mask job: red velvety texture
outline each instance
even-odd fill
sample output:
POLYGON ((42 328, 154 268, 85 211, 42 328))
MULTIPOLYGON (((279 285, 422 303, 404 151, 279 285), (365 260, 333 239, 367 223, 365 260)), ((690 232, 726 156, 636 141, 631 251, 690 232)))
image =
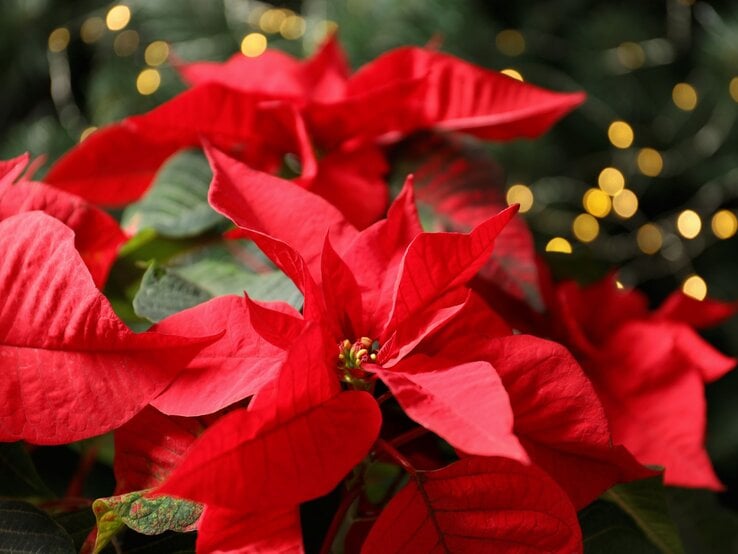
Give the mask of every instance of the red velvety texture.
POLYGON ((362 554, 416 552, 438 552, 471 553, 498 552, 514 554, 547 552, 569 554, 583 551, 582 538, 575 510, 564 493, 546 474, 535 467, 504 458, 488 458, 470 457, 454 463, 442 469, 428 472, 418 471, 384 509, 363 545, 362 554))
POLYGON ((5 373, 1 395, 4 400, 0 430, 0 438, 5 441, 22 440, 42 444, 65 443, 100 434, 120 426, 132 417, 166 387, 204 344, 202 340, 152 333, 135 334, 117 317, 105 297, 100 293, 75 248, 73 231, 54 218, 40 212, 26 212, 0 222, 0 287, 5 300, 0 307, 0 355, 5 373))

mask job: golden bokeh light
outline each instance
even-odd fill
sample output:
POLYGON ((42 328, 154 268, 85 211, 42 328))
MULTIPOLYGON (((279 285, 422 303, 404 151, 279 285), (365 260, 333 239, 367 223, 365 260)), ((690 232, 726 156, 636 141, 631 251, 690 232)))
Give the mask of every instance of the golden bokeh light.
POLYGON ((612 206, 611 197, 600 189, 590 188, 585 193, 583 196, 582 203, 586 211, 592 215, 601 218, 606 216, 610 213, 612 206))
POLYGON ((729 85, 729 92, 732 98, 735 102, 738 102, 738 77, 733 77, 730 82, 729 85))
POLYGON ((623 42, 616 48, 616 55, 620 64, 626 68, 631 70, 639 68, 646 62, 646 55, 644 50, 639 43, 631 42, 623 42))
POLYGON ((286 39, 290 40, 294 40, 298 39, 304 35, 306 28, 306 24, 305 19, 297 15, 288 15, 281 24, 279 30, 280 34, 286 39))
POLYGON ((654 177, 659 175, 663 168, 663 159, 660 153, 656 150, 652 148, 641 148, 637 155, 637 164, 641 173, 647 176, 654 177))
POLYGON ((48 37, 48 49, 52 52, 58 53, 66 49, 70 41, 70 31, 65 27, 61 27, 53 30, 48 37))
POLYGON ((612 201, 613 207, 613 211, 621 218, 627 219, 633 216, 638 211, 638 198, 630 189, 625 189, 615 196, 612 201))
POLYGON ((598 236, 600 228, 597 219, 589 214, 579 214, 574 220, 572 226, 572 230, 575 237, 582 242, 587 243, 593 241, 598 236))
POLYGON ((616 279, 615 284, 617 289, 622 290, 625 288, 623 283, 621 281, 617 280, 616 279))
POLYGON ((560 237, 553 237, 547 244, 545 248, 545 252, 552 252, 568 254, 572 254, 572 247, 568 240, 564 238, 560 237))
POLYGON ((91 126, 84 129, 81 134, 80 137, 79 141, 82 142, 98 129, 99 128, 95 126, 91 126))
POLYGON ((92 44, 101 38, 105 29, 105 24, 102 18, 96 16, 88 18, 84 21, 80 29, 80 34, 81 40, 87 44, 92 44))
POLYGON ((686 278, 682 285, 682 292, 686 295, 700 301, 705 299, 707 295, 707 285, 703 278, 695 274, 686 278))
POLYGON ((134 30, 124 30, 115 37, 113 44, 113 49, 116 55, 123 57, 133 54, 137 49, 139 45, 139 34, 134 30))
POLYGON ((733 237, 738 230, 738 219, 734 213, 728 210, 720 210, 713 215, 711 222, 711 228, 716 237, 723 239, 727 239, 733 237))
POLYGON ((694 210, 685 210, 680 213, 677 219, 677 230, 684 238, 691 239, 695 238, 700 233, 702 226, 701 218, 694 210))
POLYGON ((322 41, 336 33, 338 29, 338 25, 335 21, 329 20, 324 20, 317 23, 314 28, 313 35, 318 42, 322 41))
POLYGON ((111 7, 106 16, 106 25, 110 31, 118 31, 124 29, 130 21, 131 17, 131 12, 128 6, 122 4, 118 4, 111 7))
POLYGON ((524 213, 528 211, 532 208, 534 201, 534 197, 530 188, 523 184, 514 184, 507 190, 506 199, 508 206, 516 203, 520 205, 519 212, 524 213))
POLYGON ((510 56, 518 56, 524 52, 526 45, 524 36, 520 31, 513 29, 505 29, 498 33, 495 40, 498 50, 504 54, 510 56))
POLYGON ((259 17, 259 28, 266 33, 275 33, 279 32, 282 24, 285 20, 290 12, 282 9, 268 9, 259 17))
POLYGON ((512 68, 507 68, 502 70, 501 69, 500 73, 517 80, 522 82, 524 79, 521 73, 518 71, 512 68))
POLYGON ((136 82, 136 86, 140 95, 149 95, 154 93, 159 87, 161 83, 161 77, 158 70, 151 68, 146 68, 139 73, 136 82))
POLYGON ((150 66, 158 66, 164 63, 168 59, 169 53, 169 45, 164 41, 158 40, 150 43, 146 48, 144 52, 144 58, 146 63, 150 66))
POLYGON ((598 177, 598 187, 611 196, 615 196, 623 190, 625 186, 625 179, 622 173, 617 169, 613 167, 605 167, 600 173, 598 177))
POLYGON ((698 102, 698 95, 696 89, 691 85, 687 83, 677 83, 672 90, 672 99, 675 105, 680 109, 684 111, 690 111, 694 110, 698 102))
POLYGON ((264 53, 267 47, 267 40, 266 36, 260 33, 250 33, 244 37, 241 43, 241 52, 248 57, 257 57, 264 53))
POLYGON ((612 145, 618 148, 623 149, 630 147, 634 139, 634 134, 630 125, 623 121, 613 121, 608 128, 608 137, 612 145))
POLYGON ((650 255, 657 253, 661 248, 663 241, 662 233, 660 229, 656 224, 648 223, 640 227, 637 233, 637 244, 641 251, 650 255))

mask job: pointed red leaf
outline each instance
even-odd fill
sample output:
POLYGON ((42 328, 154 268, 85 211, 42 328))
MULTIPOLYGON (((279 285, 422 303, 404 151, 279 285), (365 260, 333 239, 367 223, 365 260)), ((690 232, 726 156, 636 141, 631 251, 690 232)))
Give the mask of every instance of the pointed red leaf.
POLYGON ((614 484, 650 476, 654 473, 642 466, 622 447, 614 446, 604 410, 594 389, 581 368, 567 350, 556 343, 525 335, 520 335, 475 341, 475 337, 469 334, 459 342, 467 344, 467 349, 491 363, 500 376, 509 396, 515 420, 515 431, 532 460, 556 480, 567 491, 577 509, 585 506, 614 484))
POLYGON ((151 407, 146 407, 129 421, 114 431, 115 451, 114 470, 116 481, 116 494, 152 488, 162 483, 180 462, 192 444, 205 429, 205 424, 203 420, 196 418, 174 417, 165 415, 151 407))
POLYGON ((209 196, 210 202, 214 209, 232 220, 239 227, 260 232, 283 241, 299 252, 311 269, 315 278, 319 277, 320 253, 324 238, 330 228, 333 236, 341 243, 350 240, 357 232, 336 208, 320 197, 288 181, 257 171, 213 148, 207 148, 206 152, 210 160, 214 175, 209 196), (294 218, 299 215, 299 222, 294 218))
POLYGON ((25 169, 27 167, 30 157, 29 153, 25 153, 9 160, 0 160, 0 186, 1 186, 15 182, 25 169))
POLYGON ((546 90, 473 65, 446 54, 421 48, 407 47, 389 52, 367 64, 349 79, 346 92, 347 100, 315 107, 310 115, 315 127, 323 131, 320 140, 339 142, 352 137, 375 137, 391 133, 395 136, 424 128, 434 128, 467 132, 486 139, 505 140, 520 137, 535 137, 543 133, 560 118, 585 100, 583 93, 558 93, 546 90))
POLYGON ((104 286, 109 272, 126 237, 112 217, 78 197, 42 183, 23 181, 16 184, 0 182, 0 221, 21 212, 40 210, 56 218, 72 229, 75 234, 75 246, 88 268, 96 285, 100 288, 104 286))
POLYGON ((125 121, 96 131, 81 143, 64 154, 51 168, 45 177, 45 182, 55 187, 76 195, 96 205, 109 206, 121 206, 137 200, 144 194, 149 187, 157 171, 167 158, 180 148, 175 144, 159 142, 143 137, 125 121))
POLYGON ((561 489, 544 473, 535 467, 504 458, 487 458, 471 457, 459 461, 441 470, 417 473, 385 508, 372 529, 362 549, 362 554, 385 554, 411 552, 446 553, 471 553, 496 552, 510 554, 531 554, 543 552, 570 554, 582 552, 582 538, 575 510, 561 489))
POLYGON ((669 320, 682 322, 692 327, 703 328, 714 326, 719 324, 735 315, 738 310, 738 302, 724 302, 712 299, 697 300, 684 294, 680 291, 674 291, 661 305, 655 313, 657 317, 669 320))
POLYGON ((297 507, 247 514, 212 507, 208 507, 205 511, 199 525, 197 541, 197 552, 211 552, 241 554, 304 554, 299 517, 299 511, 297 507))
POLYGON ((246 411, 240 410, 227 415, 209 429, 193 447, 188 456, 158 491, 237 511, 254 512, 291 506, 327 493, 366 455, 377 437, 381 423, 381 415, 375 400, 368 393, 357 391, 341 392, 334 367, 335 345, 323 335, 319 327, 310 326, 295 342, 277 379, 272 386, 259 393, 246 411), (223 475, 241 476, 238 480, 222 479, 223 475))
POLYGON ((293 311, 292 315, 257 304, 247 298, 232 296, 222 296, 175 314, 163 320, 151 329, 162 333, 189 336, 210 335, 225 331, 219 339, 199 352, 164 392, 150 403, 164 414, 183 416, 198 416, 212 413, 254 394, 275 377, 284 360, 288 346, 300 332, 304 323, 298 313, 293 311))
POLYGON ((517 211, 517 207, 513 206, 488 219, 467 234, 453 233, 424 233, 417 236, 412 242, 405 253, 401 266, 399 279, 394 292, 393 307, 387 328, 392 328, 439 296, 454 287, 462 285, 472 278, 489 257, 493 249, 496 237, 517 211))
MULTIPOLYGON (((694 345, 684 342, 683 336, 669 332, 668 324, 656 325, 643 322, 633 322, 622 327, 603 348, 601 359, 590 362, 589 369, 610 420, 614 438, 629 448, 641 462, 665 467, 664 479, 667 484, 681 486, 723 489, 713 470, 705 448, 706 409, 702 369, 691 360, 694 353, 699 360, 699 352, 692 352, 694 345)), ((705 348, 712 348, 697 337, 705 348)))
POLYGON ((129 330, 115 314, 106 299, 96 288, 83 262, 74 248, 73 231, 57 220, 40 212, 28 212, 0 221, 0 296, 4 299, 0 306, 0 356, 5 373, 0 394, 4 401, 0 417, 0 441, 26 440, 30 442, 48 444, 69 442, 103 433, 121 425, 133 416, 169 384, 176 374, 202 346, 202 340, 150 333, 136 334, 129 330))
POLYGON ((513 415, 508 396, 500 379, 488 362, 456 363, 448 359, 418 355, 407 357, 391 368, 376 368, 377 374, 388 387, 409 417, 440 436, 456 448, 466 453, 486 456, 497 455, 527 461, 527 456, 513 432, 513 415))

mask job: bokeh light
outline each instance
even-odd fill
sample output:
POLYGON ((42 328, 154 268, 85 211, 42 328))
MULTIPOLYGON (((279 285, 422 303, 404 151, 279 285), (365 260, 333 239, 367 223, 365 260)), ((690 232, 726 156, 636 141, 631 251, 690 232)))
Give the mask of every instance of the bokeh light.
POLYGON ((495 42, 499 51, 508 56, 518 56, 524 52, 526 45, 524 37, 520 31, 513 29, 506 29, 499 32, 496 36, 495 42))
POLYGON ((641 148, 637 155, 637 164, 641 173, 647 176, 654 177, 659 175, 663 168, 663 159, 660 153, 656 150, 652 148, 641 148))
POLYGON ((734 213, 728 210, 721 210, 715 213, 711 221, 711 227, 715 236, 721 239, 727 239, 733 237, 738 230, 738 219, 734 213))
POLYGON ((169 47, 167 43, 161 40, 157 40, 149 44, 146 48, 144 54, 144 58, 146 63, 151 66, 157 66, 163 64, 167 59, 169 55, 169 47))
POLYGON ((267 40, 266 36, 260 33, 250 33, 244 37, 241 43, 241 52, 248 57, 257 57, 264 53, 267 47, 267 40))
POLYGON ((118 31, 124 29, 130 21, 131 17, 131 12, 128 6, 121 4, 117 4, 110 8, 106 16, 106 24, 109 30, 114 31, 118 31))
POLYGON ((545 252, 552 252, 568 254, 572 254, 572 247, 569 241, 562 237, 555 237, 549 240, 545 248, 545 252))
POLYGON ((161 83, 161 77, 158 70, 151 68, 146 68, 139 73, 136 82, 136 88, 141 95, 149 95, 154 93, 159 87, 161 83))
POLYGON ((601 190, 599 189, 591 188, 586 191, 583 197, 582 204, 586 211, 592 215, 601 218, 606 216, 611 212, 612 202, 610 196, 601 190))
POLYGON ((687 83, 677 83, 672 90, 672 99, 675 105, 680 109, 684 111, 690 111, 694 110, 698 102, 698 95, 696 89, 691 85, 687 83))
POLYGON ((66 49, 70 41, 70 31, 65 27, 61 27, 53 30, 48 37, 48 49, 52 52, 58 53, 66 49))
POLYGON ((705 299, 707 295, 707 285, 703 278, 696 274, 690 276, 686 279, 684 281, 682 285, 682 290, 684 294, 700 301, 705 299))
POLYGON ((613 207, 613 211, 621 218, 627 219, 633 216, 638 211, 638 198, 630 189, 625 189, 615 196, 612 201, 613 207))
POLYGON ((618 148, 623 149, 630 147, 634 140, 634 133, 630 125, 623 121, 613 121, 608 128, 608 137, 612 145, 618 148))
POLYGON ((574 220, 572 226, 572 230, 575 237, 582 242, 587 243, 593 241, 598 236, 600 228, 599 229, 599 224, 596 218, 589 214, 579 214, 574 220))
POLYGON ((524 213, 528 211, 532 208, 534 201, 534 197, 532 192, 529 187, 523 184, 514 184, 507 190, 506 199, 508 206, 516 203, 520 205, 519 212, 524 213))
POLYGON ((682 236, 688 239, 693 239, 700 233, 702 226, 701 218, 694 210, 685 210, 680 213, 677 219, 677 230, 682 236))
POLYGON ((611 167, 605 167, 600 173, 598 177, 598 185, 603 191, 612 196, 615 196, 623 190, 625 186, 625 179, 622 173, 617 168, 611 167))
POLYGON ((661 248, 663 244, 663 239, 661 230, 656 224, 648 223, 640 227, 637 233, 637 244, 641 251, 650 255, 657 253, 661 248))

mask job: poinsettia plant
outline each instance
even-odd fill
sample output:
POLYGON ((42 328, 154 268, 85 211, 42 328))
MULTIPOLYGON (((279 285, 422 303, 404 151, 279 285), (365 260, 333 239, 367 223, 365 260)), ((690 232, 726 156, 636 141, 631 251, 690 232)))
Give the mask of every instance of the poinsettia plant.
POLYGON ((537 137, 584 100, 583 94, 548 91, 427 48, 398 48, 351 74, 337 39, 332 38, 309 60, 299 61, 275 50, 253 59, 238 54, 225 63, 181 63, 177 69, 190 88, 153 110, 100 129, 56 162, 42 182, 35 181, 27 154, 0 164, 0 353, 4 369, 0 467, 23 481, 0 504, 18 528, 0 528, 11 550, 101 551, 294 552, 582 552, 586 543, 623 548, 611 529, 624 528, 644 551, 682 552, 680 537, 670 517, 664 484, 720 490, 704 446, 704 384, 725 374, 735 363, 705 342, 694 329, 732 316, 735 306, 674 296, 653 312, 638 291, 619 290, 611 277, 589 287, 553 282, 515 205, 507 207, 497 186, 495 162, 468 150, 470 142, 537 137), (78 468, 56 496, 37 471, 48 445, 67 445, 82 450, 78 468), (108 463, 115 482, 98 494, 84 490, 92 471, 108 463), (399 192, 390 186, 390 173, 410 169, 399 192))

